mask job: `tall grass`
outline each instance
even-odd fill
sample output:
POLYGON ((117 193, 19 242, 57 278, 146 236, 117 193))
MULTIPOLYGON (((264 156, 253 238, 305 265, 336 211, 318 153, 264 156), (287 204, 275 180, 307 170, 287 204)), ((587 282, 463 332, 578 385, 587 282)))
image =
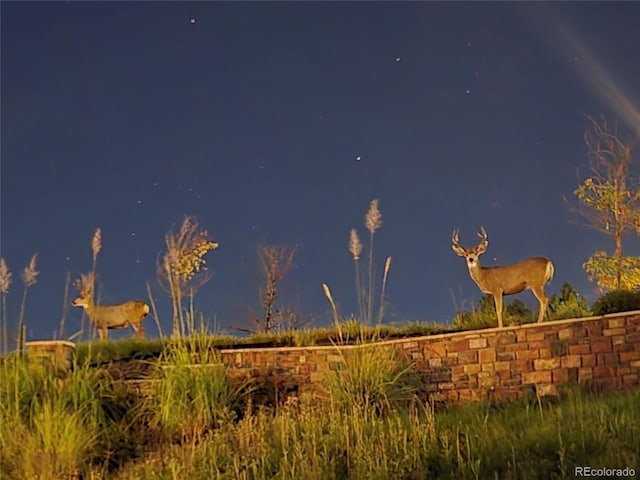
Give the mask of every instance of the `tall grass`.
POLYGON ((98 376, 98 372, 87 369, 75 369, 68 377, 58 376, 43 365, 30 363, 21 356, 5 359, 0 369, 0 459, 0 471, 10 479, 70 478, 80 472, 87 471, 94 458, 95 449, 106 422, 101 402, 104 383, 98 376))
POLYGON ((70 411, 61 407, 59 402, 46 402, 33 405, 30 422, 15 418, 5 418, 0 429, 0 441, 3 452, 1 463, 3 474, 12 479, 72 478, 87 466, 88 455, 92 452, 98 432, 86 427, 86 414, 81 411, 70 411))
MULTIPOLYGON (((91 272, 92 278, 96 279, 97 271, 97 258, 102 248, 102 232, 100 227, 97 227, 92 238, 91 246, 92 256, 92 267, 91 272)), ((88 323, 89 339, 93 339, 97 329, 92 320, 88 318, 88 323)), ((81 324, 83 326, 87 316, 85 310, 83 309, 81 324)), ((93 288, 92 291, 93 294, 93 288)))
MULTIPOLYGON (((391 257, 386 258, 381 284, 378 314, 374 316, 374 298, 376 289, 374 283, 373 251, 374 235, 382 226, 382 216, 378 206, 379 201, 375 199, 370 202, 369 210, 365 216, 365 226, 369 232, 369 252, 366 276, 367 280, 366 286, 362 285, 360 260, 362 255, 363 247, 356 229, 351 229, 349 238, 348 247, 354 262, 356 299, 358 308, 359 320, 367 325, 372 326, 375 319, 378 325, 382 322, 385 310, 385 296, 388 277, 391 265, 391 257)), ((330 303, 334 324, 339 330, 340 318, 337 307, 328 284, 324 283, 322 285, 324 295, 330 303)))
POLYGON ((358 411, 304 396, 299 401, 287 403, 274 412, 263 409, 236 422, 223 424, 199 443, 174 445, 162 451, 162 455, 155 453, 119 472, 117 479, 151 478, 230 479, 414 479, 434 478, 451 479, 528 479, 573 478, 574 466, 588 465, 595 468, 616 465, 640 468, 639 437, 640 421, 634 413, 640 408, 639 392, 591 397, 575 391, 559 403, 535 406, 520 402, 498 408, 483 404, 460 407, 449 411, 437 412, 428 404, 393 410, 382 416, 373 407, 358 411))
POLYGON ((433 437, 433 424, 427 423, 418 411, 390 417, 380 417, 369 409, 356 415, 347 410, 317 403, 310 398, 305 398, 298 402, 291 402, 283 406, 275 413, 263 409, 245 417, 236 423, 223 425, 200 443, 173 447, 165 451, 163 456, 151 455, 142 462, 122 471, 118 478, 123 479, 146 478, 175 479, 180 478, 207 479, 211 478, 230 479, 296 479, 323 480, 351 478, 357 479, 422 478, 409 476, 433 437))
POLYGON ((370 206, 365 218, 365 225, 370 234, 369 247, 368 278, 367 295, 365 316, 362 320, 371 325, 373 318, 374 285, 373 280, 374 273, 373 270, 373 254, 374 236, 376 231, 382 227, 382 216, 378 206, 379 201, 375 199, 370 202, 370 206))
POLYGON ((178 340, 165 350, 153 380, 155 380, 145 408, 149 415, 149 425, 159 436, 174 440, 183 440, 199 441, 205 433, 212 430, 221 423, 233 422, 244 397, 251 389, 250 382, 244 381, 232 382, 228 380, 225 365, 220 362, 216 352, 208 342, 208 336, 201 334, 178 340))
POLYGON ((242 339, 230 336, 217 336, 216 346, 236 346, 260 344, 276 347, 294 346, 299 347, 323 345, 340 345, 370 343, 379 340, 429 335, 458 331, 454 326, 414 322, 401 325, 380 325, 370 326, 364 325, 355 317, 349 317, 332 326, 321 328, 299 328, 268 333, 256 332, 242 339))
POLYGON ((144 339, 137 337, 129 337, 116 340, 107 340, 103 342, 84 342, 76 345, 75 356, 76 362, 82 366, 88 365, 93 366, 105 364, 113 361, 133 359, 158 359, 162 353, 165 344, 162 340, 156 339, 144 339))
POLYGON ((359 261, 363 250, 363 246, 358 235, 357 231, 354 227, 350 232, 349 246, 349 250, 352 256, 354 263, 355 289, 357 301, 358 311, 361 318, 364 318, 365 314, 365 306, 364 291, 361 285, 360 270, 359 261))
POLYGON ((30 287, 36 284, 38 276, 40 272, 37 269, 37 253, 34 253, 28 265, 24 269, 20 275, 24 285, 23 293, 19 316, 18 339, 17 338, 18 349, 21 354, 24 352, 24 346, 26 339, 26 332, 25 313, 27 293, 30 287))
POLYGON ((374 346, 367 348, 354 347, 348 350, 343 349, 339 351, 342 362, 333 369, 327 376, 325 380, 325 388, 330 401, 344 408, 362 412, 372 409, 379 413, 388 413, 394 409, 408 405, 417 392, 421 382, 420 377, 413 363, 399 358, 396 349, 385 346, 374 346))
POLYGON ((2 350, 3 354, 7 354, 9 350, 8 345, 8 340, 9 336, 8 331, 7 304, 7 297, 12 280, 12 275, 3 256, 0 260, 0 297, 1 305, 2 325, 1 335, 2 333, 2 350))
MULTIPOLYGON (((72 272, 68 271, 66 276, 64 292, 63 297, 63 301, 62 310, 59 329, 58 336, 59 338, 63 338, 65 333, 65 328, 66 318, 69 308, 69 288, 71 284, 71 273, 72 272)), ((84 315, 84 309, 83 312, 84 315)))
POLYGON ((625 465, 640 471, 640 390, 594 396, 577 389, 567 391, 558 401, 524 400, 504 405, 481 403, 440 410, 415 396, 419 380, 408 359, 403 360, 388 346, 348 349, 324 380, 324 394, 305 393, 269 407, 252 404, 252 384, 229 380, 208 336, 180 339, 167 346, 145 397, 127 396, 104 370, 75 362, 73 370, 65 374, 15 356, 5 360, 0 367, 0 467, 3 477, 28 480, 42 478, 189 479, 366 479, 480 478, 521 479, 572 478, 574 466, 608 467, 625 465))

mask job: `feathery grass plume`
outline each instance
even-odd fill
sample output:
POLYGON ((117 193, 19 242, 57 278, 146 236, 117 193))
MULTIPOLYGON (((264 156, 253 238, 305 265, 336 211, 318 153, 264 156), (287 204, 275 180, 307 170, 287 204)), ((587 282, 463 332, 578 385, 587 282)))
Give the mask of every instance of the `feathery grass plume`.
POLYGON ((7 295, 12 281, 12 275, 4 258, 0 258, 0 293, 7 295))
POLYGON ((21 275, 24 285, 28 288, 34 285, 37 281, 37 277, 40 273, 37 269, 37 253, 34 253, 32 257, 28 266, 26 266, 21 275))
POLYGON ((92 240, 92 250, 94 266, 98 255, 101 250, 102 246, 102 240, 101 229, 99 226, 95 231, 92 240))
POLYGON ((369 325, 371 325, 373 318, 373 297, 374 293, 373 278, 373 240, 375 232, 382 226, 382 216, 378 206, 379 204, 379 199, 375 199, 370 202, 370 206, 365 218, 365 225, 370 234, 369 256, 368 289, 368 295, 366 309, 366 320, 369 325))
POLYGON ((370 206, 365 218, 365 223, 366 227, 372 235, 382 226, 382 216, 378 206, 379 204, 379 199, 375 199, 370 202, 370 206))
POLYGON ((360 318, 362 321, 364 314, 364 293, 361 287, 360 273, 359 260, 362 252, 363 246, 360 240, 356 229, 351 229, 350 233, 349 250, 354 260, 355 276, 355 282, 356 294, 360 318))
POLYGON ((380 295, 380 299, 377 324, 381 324, 384 315, 385 309, 385 296, 386 286, 388 275, 391 265, 391 258, 389 255, 386 260, 385 265, 382 282, 381 292, 380 295))
POLYGON ((343 341, 339 315, 338 314, 337 308, 328 285, 325 283, 322 284, 323 291, 331 306, 335 326, 338 332, 341 344, 343 341))
POLYGON ((19 321, 18 344, 20 353, 22 354, 24 349, 25 335, 25 330, 24 315, 26 302, 27 292, 29 288, 36 284, 38 276, 40 272, 37 269, 37 253, 34 253, 29 264, 24 269, 21 274, 21 278, 24 284, 23 294, 20 312, 19 321))
POLYGON ((2 304, 2 352, 6 354, 8 351, 8 323, 6 301, 6 297, 8 294, 12 279, 11 280, 12 275, 4 258, 0 258, 0 292, 2 304))
POLYGON ((362 252, 362 244, 357 233, 356 229, 351 229, 350 235, 349 250, 353 257, 354 261, 358 261, 362 252))

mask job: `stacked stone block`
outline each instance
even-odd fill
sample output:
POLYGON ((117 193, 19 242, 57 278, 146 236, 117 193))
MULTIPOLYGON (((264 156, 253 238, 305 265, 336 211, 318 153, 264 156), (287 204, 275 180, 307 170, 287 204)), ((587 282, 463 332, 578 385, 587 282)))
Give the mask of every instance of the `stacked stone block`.
MULTIPOLYGON (((387 341, 377 344, 396 349, 401 357, 414 362, 424 381, 424 392, 436 401, 457 402, 487 399, 508 400, 532 393, 544 396, 557 394, 561 386, 569 384, 583 384, 595 390, 619 390, 638 387, 640 371, 640 311, 603 316, 456 333, 387 341)), ((327 373, 344 368, 344 358, 355 348, 374 348, 365 346, 344 346, 223 350, 221 356, 231 375, 269 378, 275 383, 299 391, 317 391, 327 373)))

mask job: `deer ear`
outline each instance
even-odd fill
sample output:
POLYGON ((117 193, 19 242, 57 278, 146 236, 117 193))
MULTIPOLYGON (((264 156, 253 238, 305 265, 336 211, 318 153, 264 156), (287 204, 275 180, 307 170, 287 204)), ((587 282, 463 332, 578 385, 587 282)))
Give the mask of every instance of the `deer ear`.
POLYGON ((453 251, 458 255, 461 256, 465 256, 465 251, 460 246, 453 244, 452 247, 453 251))

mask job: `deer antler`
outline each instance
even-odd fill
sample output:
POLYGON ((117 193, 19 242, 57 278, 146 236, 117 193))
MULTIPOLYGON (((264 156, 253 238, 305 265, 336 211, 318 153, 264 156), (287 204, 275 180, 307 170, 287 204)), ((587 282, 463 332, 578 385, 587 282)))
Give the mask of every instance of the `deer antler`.
POLYGON ((95 282, 95 275, 92 271, 87 274, 81 274, 79 279, 76 279, 74 283, 75 288, 82 293, 86 293, 93 290, 95 282))
POLYGON ((458 255, 463 256, 465 255, 466 249, 459 244, 459 229, 453 230, 451 242, 452 240, 452 247, 453 249, 458 255))
POLYGON ((454 230, 452 234, 452 248, 457 254, 461 256, 465 256, 469 254, 474 254, 478 255, 484 253, 488 246, 488 238, 485 229, 481 225, 481 230, 477 235, 481 238, 481 242, 473 249, 468 249, 461 246, 459 242, 459 229, 454 230))
POLYGON ((486 232, 483 226, 481 226, 481 231, 477 234, 481 239, 480 245, 479 243, 474 249, 475 254, 480 254, 485 252, 488 246, 488 237, 486 232))

